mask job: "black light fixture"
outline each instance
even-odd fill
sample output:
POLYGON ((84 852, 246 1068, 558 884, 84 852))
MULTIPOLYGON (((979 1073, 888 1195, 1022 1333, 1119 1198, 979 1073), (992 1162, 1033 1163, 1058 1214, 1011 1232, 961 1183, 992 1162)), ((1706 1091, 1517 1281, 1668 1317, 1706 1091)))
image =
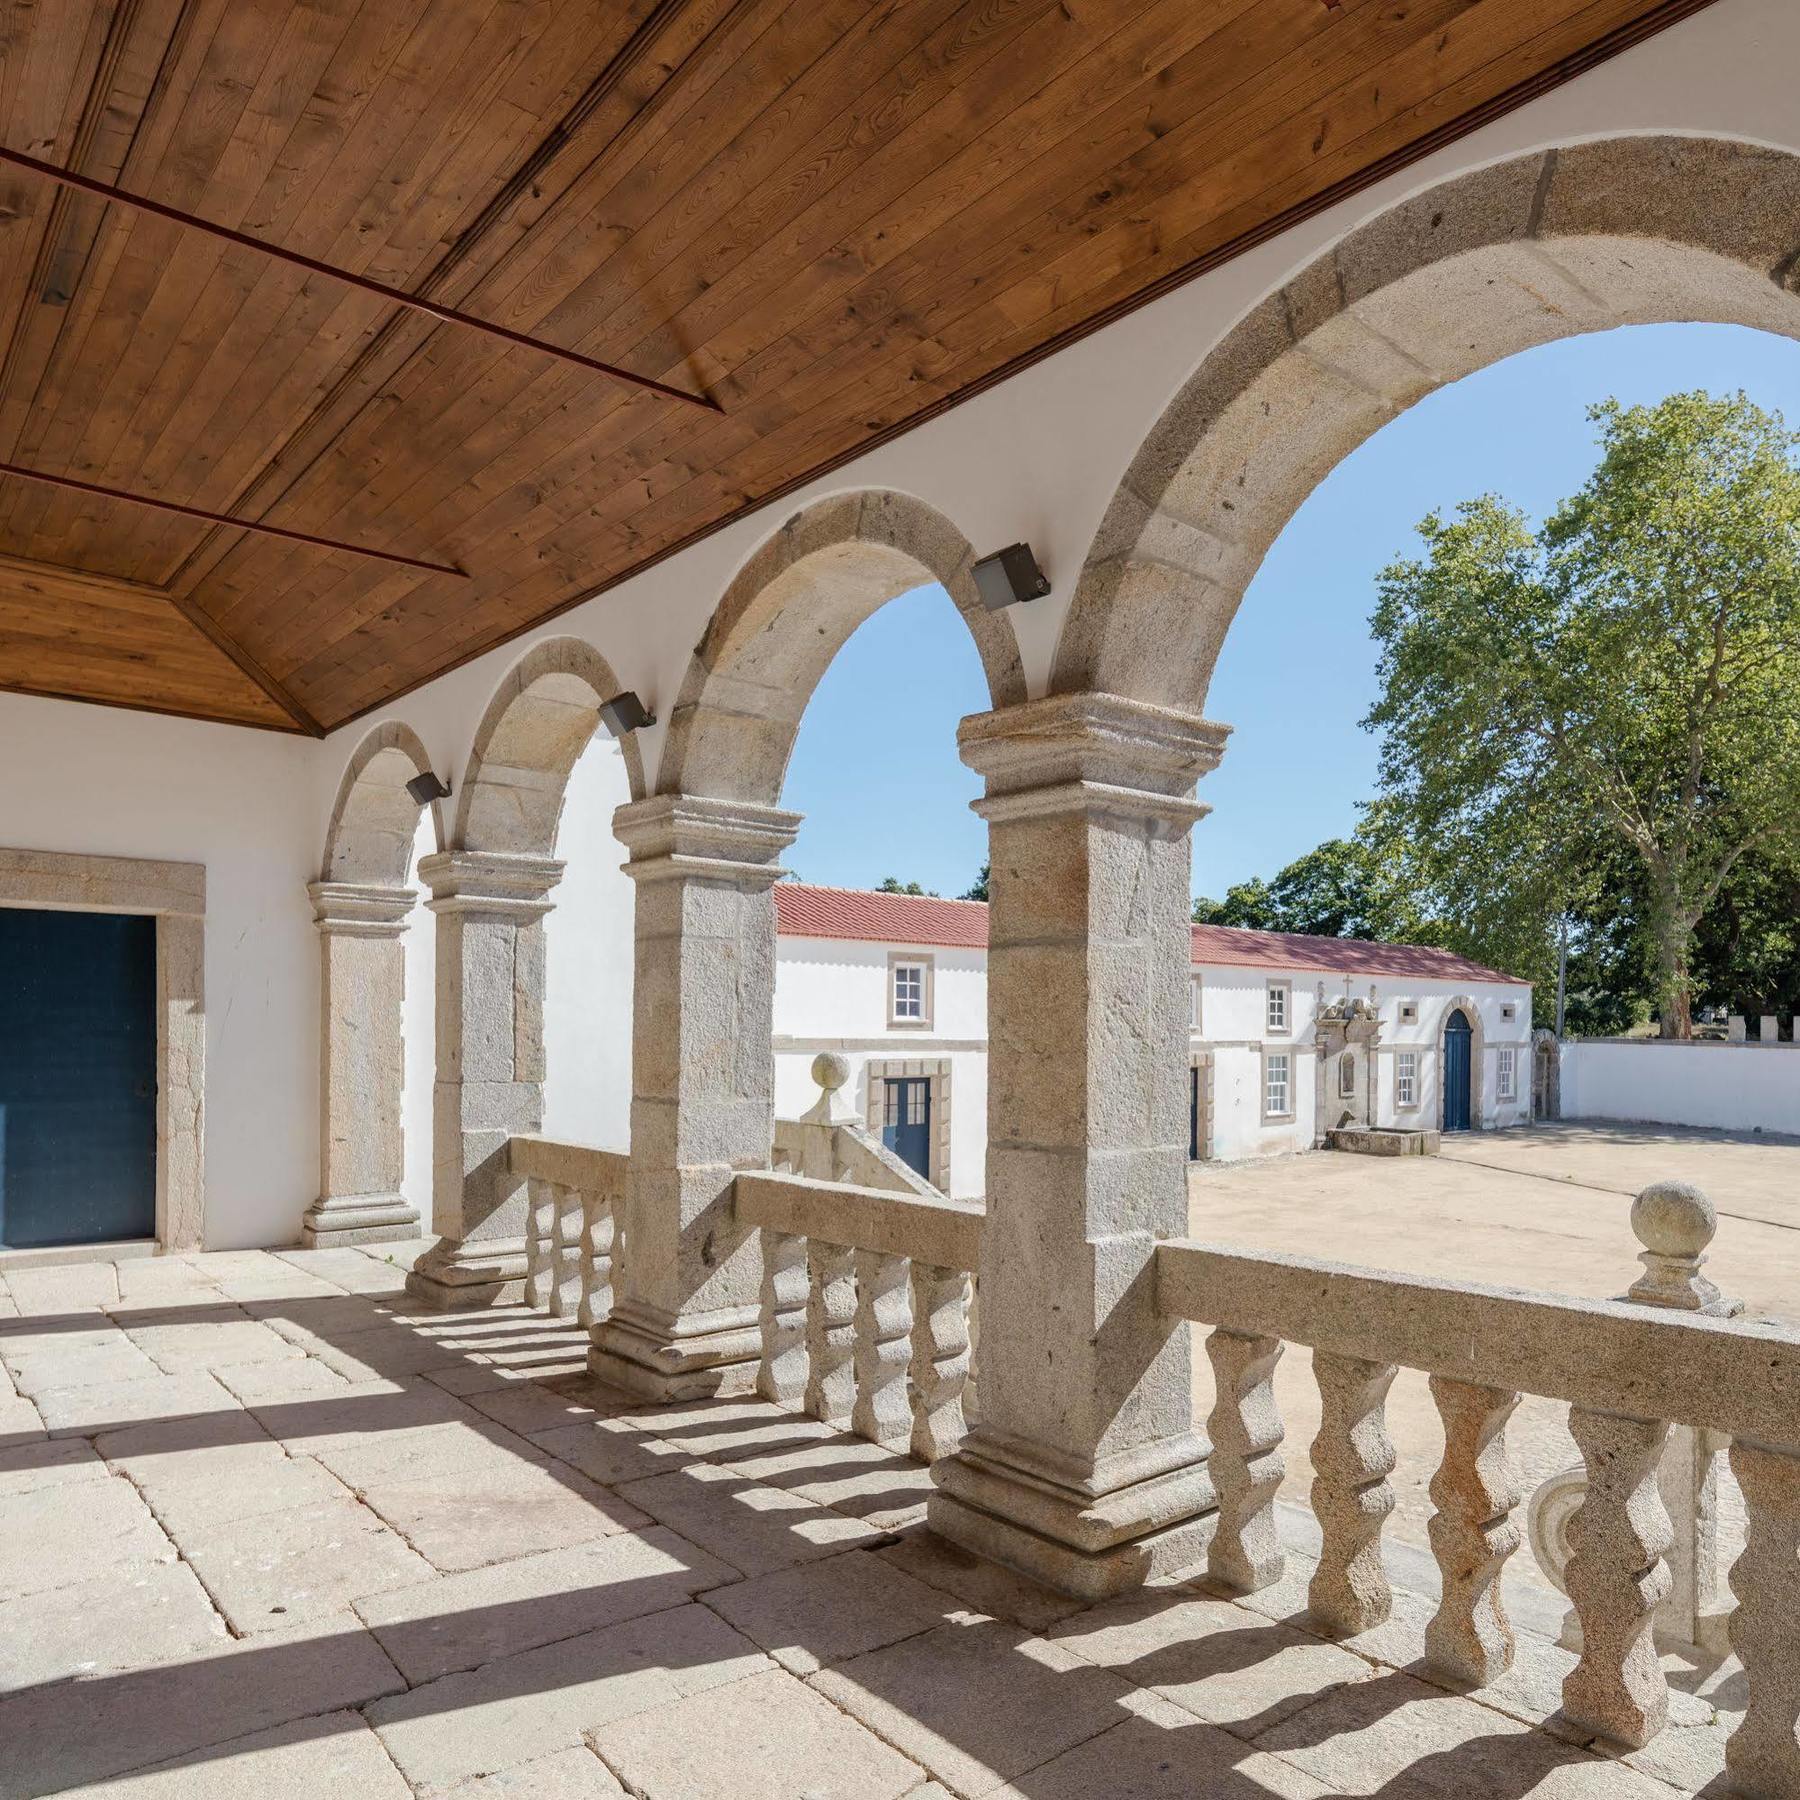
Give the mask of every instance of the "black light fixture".
POLYGON ((614 737, 620 737, 632 731, 654 724, 656 715, 647 709, 634 690, 626 690, 601 703, 599 709, 600 717, 614 737))
POLYGON ((449 797, 451 791, 450 787, 434 772, 427 770, 406 781, 406 790, 415 803, 421 806, 449 797))
POLYGON ((1027 543, 1018 542, 975 562, 972 571, 977 588, 984 605, 989 611, 999 611, 1011 605, 1048 595, 1052 586, 1027 543))

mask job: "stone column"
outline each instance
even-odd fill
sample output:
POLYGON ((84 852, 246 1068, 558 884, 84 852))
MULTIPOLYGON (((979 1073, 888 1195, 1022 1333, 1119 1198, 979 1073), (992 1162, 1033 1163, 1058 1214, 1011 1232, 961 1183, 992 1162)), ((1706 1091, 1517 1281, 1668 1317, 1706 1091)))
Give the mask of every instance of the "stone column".
POLYGON ((419 1213, 400 1194, 403 1172, 402 1100, 403 1076, 404 931, 415 898, 411 890, 380 885, 321 881, 308 886, 321 939, 321 1087, 320 1196, 303 1217, 300 1241, 306 1248, 397 1240, 419 1236, 419 1213))
POLYGON ((1203 1440, 1193 1431, 1190 1328, 1156 1309, 1153 1258, 1158 1240, 1185 1235, 1190 987, 1190 826, 1207 811, 1192 798, 1197 778, 1218 764, 1227 728, 1161 708, 1104 695, 1056 696, 965 720, 958 735, 963 759, 987 779, 977 810, 990 823, 988 1215, 979 1280, 982 1327, 978 1424, 959 1452, 935 1465, 929 1521, 943 1535, 1072 1594, 1094 1599, 1202 1561, 1213 1497, 1203 1440))
POLYGON ((760 1352, 758 1309, 762 1270, 758 1234, 735 1225, 731 1185, 738 1169, 769 1167, 773 1129, 774 882, 785 872, 775 862, 799 829, 799 815, 759 804, 665 795, 626 805, 615 814, 614 831, 630 852, 626 871, 636 881, 633 1070, 630 1165, 620 1226, 623 1250, 612 1315, 596 1327, 588 1363, 610 1385, 654 1400, 753 1391, 760 1352))
POLYGON ((553 859, 517 853, 454 851, 423 858, 418 871, 431 888, 430 908, 436 915, 436 1077, 433 1111, 433 1229, 440 1239, 414 1266, 408 1290, 445 1309, 517 1302, 524 1293, 527 1196, 524 1181, 511 1175, 507 1145, 512 1135, 537 1132, 542 1124, 544 960, 543 921, 563 865, 553 859))

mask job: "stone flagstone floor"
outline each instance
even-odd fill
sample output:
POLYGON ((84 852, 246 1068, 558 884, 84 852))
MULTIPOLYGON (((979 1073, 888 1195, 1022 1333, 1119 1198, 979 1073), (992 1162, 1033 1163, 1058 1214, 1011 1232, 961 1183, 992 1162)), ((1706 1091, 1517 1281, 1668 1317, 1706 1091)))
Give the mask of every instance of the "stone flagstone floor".
POLYGON ((166 1800, 296 1796, 557 1800, 628 1794, 652 1800, 865 1800, 952 1795, 1054 1800, 1351 1795, 1650 1800, 1714 1785, 1737 1681, 1731 1664, 1675 1694, 1675 1726, 1645 1751, 1620 1759, 1558 1736, 1554 1707, 1568 1653, 1529 1635, 1507 1688, 1472 1699, 1420 1678, 1425 1600, 1403 1592, 1391 1623, 1346 1646, 1305 1629, 1303 1556, 1278 1587, 1239 1603, 1181 1586, 1086 1609, 943 1546, 920 1525, 928 1479, 920 1465, 753 1401, 633 1408, 587 1379, 581 1333, 520 1311, 435 1316, 402 1296, 402 1268, 371 1251, 232 1253, 7 1271, 0 1299, 0 1797, 72 1793, 166 1800))

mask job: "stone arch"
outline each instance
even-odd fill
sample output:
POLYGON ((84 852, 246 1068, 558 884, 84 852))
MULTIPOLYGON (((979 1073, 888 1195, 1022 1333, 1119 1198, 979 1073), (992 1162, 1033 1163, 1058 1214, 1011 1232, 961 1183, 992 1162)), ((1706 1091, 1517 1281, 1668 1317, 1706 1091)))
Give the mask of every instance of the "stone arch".
POLYGON ((1437 1099, 1438 1118, 1441 1123, 1448 1066, 1446 1039, 1449 1021, 1459 1009, 1471 1027, 1470 1059, 1470 1131, 1487 1130, 1485 1111, 1488 1088, 1485 1060, 1487 1035, 1483 1013, 1473 996, 1463 993, 1446 1000, 1440 1010, 1435 1033, 1439 1087, 1437 1099))
MULTIPOLYGON (((503 677, 477 728, 457 804, 455 842, 464 849, 552 856, 568 777, 599 724, 599 705, 620 691, 620 684, 608 661, 585 639, 561 636, 540 641, 503 677)), ((633 734, 619 741, 633 800, 644 796, 642 754, 633 734)))
POLYGON ((403 723, 391 721, 374 729, 356 746, 341 781, 329 821, 321 871, 323 881, 403 888, 408 885, 420 806, 406 791, 405 783, 432 766, 419 736, 403 723))
POLYGON ((1535 152, 1456 176, 1388 208, 1317 257, 1227 331, 1162 415, 1125 474, 1089 551, 1054 658, 1052 692, 1101 691, 1199 712, 1220 646, 1247 586, 1283 525, 1328 471, 1369 436, 1427 393, 1508 355, 1557 339, 1633 323, 1734 322, 1800 338, 1800 158, 1785 150, 1720 138, 1643 135, 1596 140, 1535 152))
POLYGON ((752 554, 725 591, 692 661, 671 714, 657 791, 777 804, 802 712, 827 666, 858 625, 896 595, 935 579, 946 589, 971 632, 995 708, 1021 702, 1027 690, 1011 619, 983 608, 973 580, 974 549, 956 526, 929 504, 901 492, 868 489, 829 497, 796 512, 752 554))

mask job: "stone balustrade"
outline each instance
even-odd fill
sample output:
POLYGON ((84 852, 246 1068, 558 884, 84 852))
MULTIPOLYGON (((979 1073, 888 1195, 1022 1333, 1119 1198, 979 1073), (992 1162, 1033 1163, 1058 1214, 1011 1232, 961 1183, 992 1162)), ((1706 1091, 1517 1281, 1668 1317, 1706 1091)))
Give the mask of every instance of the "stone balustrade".
POLYGON ((570 1319, 589 1329, 612 1311, 614 1273, 621 1246, 616 1219, 630 1161, 625 1153, 533 1135, 514 1135, 507 1146, 511 1173, 528 1185, 525 1299, 535 1310, 570 1319))
POLYGON ((737 1221, 761 1232, 764 1270, 760 1314, 762 1349, 756 1388, 767 1400, 847 1428, 883 1447, 934 1463, 962 1443, 970 1376, 971 1273, 979 1267, 983 1210, 935 1193, 860 1186, 784 1172, 739 1172, 734 1201, 737 1221))
POLYGON ((1664 1558, 1674 1538, 1657 1480, 1664 1447, 1677 1427, 1722 1435, 1746 1503, 1747 1542, 1730 1580, 1738 1602, 1729 1637, 1747 1672, 1748 1712, 1728 1743, 1728 1768, 1738 1791, 1771 1799, 1800 1792, 1800 1330, 1776 1323, 1680 1309, 1666 1297, 1683 1284, 1704 1293, 1697 1270, 1711 1223, 1671 1226, 1670 1213, 1690 1204, 1665 1183, 1657 1207, 1635 1209, 1648 1273, 1628 1299, 1601 1301, 1384 1272, 1307 1258, 1170 1240, 1156 1250, 1156 1291, 1162 1314, 1208 1327, 1217 1398, 1210 1422, 1217 1521, 1208 1560, 1215 1580, 1249 1592, 1282 1575, 1274 1502, 1282 1468, 1272 1374, 1286 1344, 1310 1348, 1322 1402, 1311 1499, 1324 1542, 1308 1600, 1319 1623, 1347 1635, 1385 1620, 1392 1602, 1379 1551, 1396 1457, 1383 1423, 1383 1402, 1398 1367, 1426 1372, 1445 1429, 1445 1456, 1431 1483, 1430 1539, 1442 1574, 1442 1598, 1427 1635, 1427 1655, 1442 1672, 1473 1687, 1493 1682, 1511 1666, 1515 1646, 1499 1592, 1502 1567, 1522 1540, 1520 1488, 1506 1450, 1506 1421, 1524 1393, 1565 1401, 1588 1479, 1568 1534, 1574 1550, 1562 1575, 1580 1624, 1581 1658, 1563 1683, 1563 1713, 1593 1735, 1641 1746, 1665 1725, 1669 1700, 1651 1629, 1673 1579, 1664 1558))

